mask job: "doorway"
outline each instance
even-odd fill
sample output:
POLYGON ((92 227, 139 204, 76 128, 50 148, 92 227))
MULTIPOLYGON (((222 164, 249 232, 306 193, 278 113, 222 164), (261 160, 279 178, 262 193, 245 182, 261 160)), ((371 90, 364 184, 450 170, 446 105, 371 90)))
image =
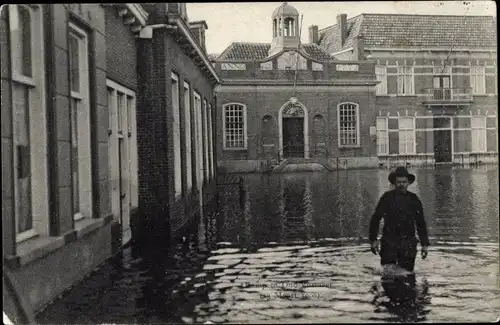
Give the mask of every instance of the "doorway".
POLYGON ((436 163, 448 163, 452 162, 452 138, 451 129, 442 129, 445 128, 450 128, 450 118, 434 118, 434 128, 439 130, 434 130, 434 154, 436 163))
POLYGON ((304 117, 283 117, 283 153, 285 158, 297 157, 298 158, 304 158, 304 117))
POLYGON ((128 194, 129 192, 129 179, 128 175, 129 167, 129 163, 125 148, 124 138, 119 138, 118 142, 119 144, 118 149, 119 159, 118 163, 119 183, 119 188, 118 188, 120 207, 119 212, 119 221, 121 225, 122 231, 122 243, 125 244, 129 241, 131 237, 130 218, 130 207, 131 201, 128 194))

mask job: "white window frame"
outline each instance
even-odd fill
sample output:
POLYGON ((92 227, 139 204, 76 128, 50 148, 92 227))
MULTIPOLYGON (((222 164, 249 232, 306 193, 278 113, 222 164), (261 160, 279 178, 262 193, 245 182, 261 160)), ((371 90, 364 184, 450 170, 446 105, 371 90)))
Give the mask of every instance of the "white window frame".
POLYGON ((214 176, 215 165, 213 147, 213 132, 212 127, 213 129, 212 122, 212 106, 213 105, 209 104, 208 122, 209 128, 209 149, 210 169, 210 177, 213 178, 214 176))
POLYGON ((389 154, 389 139, 388 118, 386 117, 377 117, 376 122, 376 127, 377 135, 376 133, 377 145, 377 155, 382 156, 384 156, 389 154), (379 121, 383 121, 384 126, 382 129, 380 126, 379 121), (381 150, 381 148, 385 148, 385 150, 381 150))
POLYGON ((194 135, 195 143, 196 172, 198 189, 202 188, 203 178, 203 142, 202 135, 203 137, 202 130, 202 103, 201 96, 198 92, 194 91, 194 107, 195 129, 195 137, 194 135))
POLYGON ((208 128, 208 108, 207 101, 208 100, 204 99, 203 104, 203 125, 204 123, 203 132, 203 145, 204 151, 203 149, 204 157, 204 180, 208 182, 209 176, 209 163, 208 136, 209 135, 208 128))
POLYGON ((36 236, 48 236, 50 222, 49 218, 48 179, 48 164, 47 129, 45 76, 43 14, 41 5, 8 5, 9 15, 9 23, 11 74, 14 90, 12 96, 13 158, 13 170, 14 192, 13 196, 15 231, 16 242, 21 242, 36 236), (32 223, 31 228, 18 234, 18 217, 20 209, 20 201, 17 194, 19 190, 17 182, 18 173, 17 146, 19 142, 16 136, 17 125, 16 112, 16 107, 21 100, 25 101, 25 98, 20 98, 15 91, 16 87, 26 87, 29 95, 28 101, 29 123, 30 170, 31 182, 30 190, 31 200, 31 213, 32 223), (22 67, 18 60, 21 56, 19 42, 18 25, 19 27, 18 6, 28 9, 30 15, 31 53, 31 77, 24 75, 22 67))
POLYGON ((415 122, 415 118, 413 117, 399 117, 398 120, 398 124, 399 146, 399 154, 402 155, 414 155, 416 152, 416 139, 415 122), (410 128, 402 128, 401 125, 401 120, 406 120, 404 119, 410 120, 412 121, 411 125, 413 126, 410 128), (409 146, 406 137, 407 134, 411 134, 413 141, 411 146, 409 146), (404 138, 404 148, 402 151, 402 140, 404 138))
POLYGON ((171 78, 172 109, 173 119, 172 123, 173 135, 174 164, 174 195, 176 199, 182 196, 182 173, 181 146, 180 123, 180 90, 179 77, 175 73, 171 73, 171 78))
POLYGON ((92 175, 91 158, 92 152, 90 138, 91 131, 90 122, 89 73, 89 60, 88 33, 70 22, 69 25, 69 33, 73 35, 78 39, 79 47, 79 81, 80 88, 79 92, 71 90, 71 102, 74 99, 78 100, 77 130, 78 138, 78 149, 79 201, 79 208, 73 217, 75 221, 85 218, 92 218, 92 175))
POLYGON ((128 203, 128 211, 124 211, 124 213, 130 212, 131 208, 138 208, 138 163, 137 140, 136 103, 136 93, 133 91, 107 78, 106 83, 108 90, 108 97, 111 92, 111 99, 108 106, 110 119, 109 123, 111 132, 110 137, 111 142, 108 147, 110 167, 109 190, 111 194, 111 206, 113 215, 117 216, 120 215, 121 204, 123 204, 118 187, 120 183, 120 173, 128 180, 128 186, 125 186, 125 193, 128 203), (119 139, 123 139, 124 143, 124 154, 129 164, 122 166, 121 172, 118 168, 119 152, 119 139), (118 95, 124 96, 126 108, 125 114, 118 114, 118 110, 123 108, 118 107, 118 95), (118 121, 119 116, 121 118, 120 123, 122 128, 119 128, 118 121))
POLYGON ((338 144, 339 148, 355 148, 360 147, 360 123, 359 108, 359 104, 352 102, 342 102, 337 105, 337 120, 338 140, 338 144), (341 135, 351 133, 346 130, 341 129, 341 107, 344 105, 354 105, 355 109, 355 119, 356 117, 355 124, 356 122, 355 130, 356 140, 355 144, 342 144, 342 139, 346 137, 341 135))
POLYGON ((375 69, 377 81, 381 81, 376 87, 376 95, 386 95, 388 94, 387 89, 387 67, 385 66, 378 65, 374 67, 376 68, 375 69))
POLYGON ((471 116, 471 153, 482 153, 487 152, 487 123, 486 116, 482 115, 478 115, 474 116, 471 116), (482 122, 482 126, 474 126, 475 123, 473 123, 474 119, 482 122), (484 145, 484 147, 481 147, 481 141, 484 145))
POLYGON ((222 105, 222 115, 223 147, 224 150, 247 150, 247 142, 248 138, 247 133, 247 107, 245 104, 237 102, 232 102, 222 105), (239 147, 227 147, 227 139, 226 118, 226 109, 234 105, 237 105, 242 107, 243 130, 243 146, 239 147))
POLYGON ((397 96, 405 96, 414 95, 415 93, 414 70, 414 66, 397 66, 397 96), (406 88, 406 86, 410 80, 410 86, 406 88))
POLYGON ((474 95, 486 95, 486 76, 485 67, 483 66, 471 66, 470 69, 470 82, 472 89, 473 96, 474 95), (479 81, 479 84, 476 82, 479 81), (479 86, 479 90, 477 90, 478 88, 479 86))
POLYGON ((190 86, 188 82, 184 82, 184 114, 185 132, 184 136, 185 140, 186 156, 186 191, 190 192, 192 188, 193 179, 192 178, 192 145, 191 114, 191 95, 190 86))

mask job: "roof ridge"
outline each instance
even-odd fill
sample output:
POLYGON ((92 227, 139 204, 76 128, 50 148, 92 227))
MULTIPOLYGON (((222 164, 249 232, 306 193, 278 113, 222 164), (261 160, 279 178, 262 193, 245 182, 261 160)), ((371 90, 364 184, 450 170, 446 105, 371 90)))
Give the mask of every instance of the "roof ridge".
POLYGON ((360 15, 382 16, 410 16, 431 17, 482 17, 495 18, 495 16, 487 15, 458 15, 442 14, 444 15, 436 14, 407 14, 387 13, 364 13, 360 15))
MULTIPOLYGON (((359 17, 368 16, 391 16, 416 17, 414 16, 421 17, 461 17, 461 18, 465 17, 478 18, 478 17, 483 18, 489 18, 496 21, 496 17, 491 15, 451 15, 447 14, 443 15, 417 14, 407 14, 385 13, 362 13, 347 19, 347 21, 349 21, 359 17)), ((337 24, 333 24, 333 25, 328 26, 318 30, 318 32, 322 32, 337 26, 337 24)))
POLYGON ((268 45, 271 43, 269 42, 244 42, 238 41, 236 42, 232 42, 232 44, 246 44, 263 45, 268 45))

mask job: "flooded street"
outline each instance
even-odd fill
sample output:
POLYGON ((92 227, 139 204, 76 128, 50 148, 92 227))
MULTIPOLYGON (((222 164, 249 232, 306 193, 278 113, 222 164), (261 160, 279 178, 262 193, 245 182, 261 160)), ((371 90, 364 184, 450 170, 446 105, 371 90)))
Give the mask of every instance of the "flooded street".
POLYGON ((494 321, 500 315, 498 203, 498 167, 460 168, 412 169, 417 181, 408 189, 418 194, 423 203, 431 241, 428 259, 416 258, 416 283, 381 284, 379 259, 371 254, 367 241, 368 223, 379 197, 389 188, 388 170, 375 170, 261 175, 253 174, 242 175, 245 185, 244 197, 240 199, 237 191, 229 186, 222 192, 219 213, 194 221, 186 238, 180 238, 168 254, 158 253, 153 247, 130 247, 104 265, 37 316, 38 323, 202 323, 209 321, 216 323, 243 323, 420 322, 463 322, 494 321))

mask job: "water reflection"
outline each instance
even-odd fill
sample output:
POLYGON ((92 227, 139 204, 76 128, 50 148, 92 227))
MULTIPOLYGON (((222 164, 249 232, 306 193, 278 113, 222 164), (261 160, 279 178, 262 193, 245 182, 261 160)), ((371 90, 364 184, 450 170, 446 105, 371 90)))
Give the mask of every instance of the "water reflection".
MULTIPOLYGON (((381 195, 392 187, 387 180, 388 170, 369 170, 326 173, 309 173, 258 175, 243 175, 248 188, 248 192, 245 216, 251 219, 251 230, 247 229, 255 243, 313 240, 344 237, 349 238, 366 237, 369 219, 381 195)), ((444 239, 465 240, 480 238, 487 240, 498 240, 497 218, 498 214, 498 167, 485 166, 478 169, 462 169, 448 168, 411 170, 417 177, 417 181, 408 189, 419 194, 422 201, 431 237, 444 239)), ((229 242, 234 235, 228 231, 224 236, 229 242)), ((233 219, 239 218, 231 212, 233 219)))
POLYGON ((430 305, 429 285, 426 279, 417 284, 415 277, 403 280, 397 280, 393 282, 382 282, 383 291, 381 293, 376 284, 371 288, 374 295, 373 303, 375 306, 375 312, 379 313, 383 312, 383 307, 389 313, 395 316, 395 320, 399 321, 408 322, 426 321, 426 316, 429 312, 428 306, 430 305))
POLYGON ((343 322, 399 322, 430 321, 435 322, 490 321, 496 319, 500 305, 500 292, 498 284, 498 168, 414 170, 430 230, 431 246, 426 261, 417 257, 415 280, 385 284, 380 281, 379 258, 372 255, 366 243, 358 240, 358 236, 366 237, 369 219, 379 198, 390 187, 387 179, 388 171, 353 171, 337 173, 306 173, 283 175, 245 175, 246 193, 242 203, 237 189, 228 187, 221 195, 221 205, 218 210, 203 209, 204 216, 197 219, 167 253, 152 247, 133 247, 125 250, 43 312, 37 318, 40 323, 202 323, 209 321, 217 323, 256 322, 264 323, 343 322))

